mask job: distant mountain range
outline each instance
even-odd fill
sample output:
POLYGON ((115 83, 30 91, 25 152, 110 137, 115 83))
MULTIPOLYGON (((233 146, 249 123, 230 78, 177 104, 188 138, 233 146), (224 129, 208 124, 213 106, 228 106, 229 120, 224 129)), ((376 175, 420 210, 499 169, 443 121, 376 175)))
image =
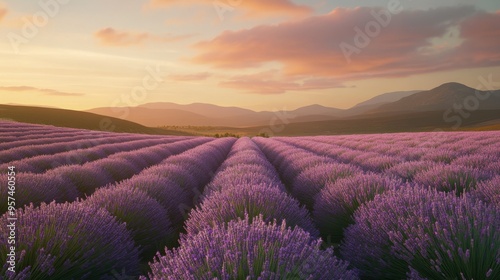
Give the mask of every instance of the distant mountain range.
POLYGON ((125 108, 96 108, 88 112, 27 106, 0 105, 0 118, 24 122, 96 130, 102 130, 102 120, 113 125, 113 131, 150 134, 191 135, 211 135, 228 133, 251 136, 265 132, 269 135, 282 136, 318 135, 365 133, 374 133, 445 130, 500 130, 500 90, 488 92, 477 90, 458 83, 447 83, 433 89, 424 91, 394 92, 380 95, 344 110, 315 104, 284 112, 258 112, 236 107, 224 107, 208 104, 197 103, 188 105, 180 105, 172 103, 151 103, 129 108, 129 114, 123 119, 115 118, 122 114, 125 108), (159 126, 176 126, 168 130, 157 128, 159 126), (280 129, 270 129, 274 126, 280 129))
MULTIPOLYGON (((167 102, 151 103, 128 108, 129 114, 124 119, 150 127, 163 126, 211 126, 234 127, 248 127, 269 125, 277 118, 286 118, 287 123, 297 123, 346 119, 355 118, 363 118, 367 116, 432 111, 444 111, 457 106, 476 106, 471 103, 477 100, 479 104, 477 110, 495 110, 500 109, 500 90, 489 93, 479 91, 458 83, 447 83, 433 89, 425 91, 420 90, 385 93, 358 104, 348 109, 342 109, 327 107, 318 104, 302 107, 295 110, 280 112, 274 112, 264 111, 258 112, 237 107, 225 107, 209 104, 197 103, 186 105, 181 105, 167 102), (490 95, 486 101, 475 99, 476 94, 490 95)), ((122 111, 115 108, 105 107, 88 110, 88 112, 119 118, 122 111)))

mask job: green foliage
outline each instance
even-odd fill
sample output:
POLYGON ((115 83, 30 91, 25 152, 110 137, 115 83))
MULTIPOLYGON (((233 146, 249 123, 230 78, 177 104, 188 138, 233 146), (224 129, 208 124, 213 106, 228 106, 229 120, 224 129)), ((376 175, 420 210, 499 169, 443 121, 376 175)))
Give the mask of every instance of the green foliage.
POLYGON ((231 137, 238 138, 242 137, 240 135, 226 132, 227 133, 221 134, 223 133, 217 133, 213 136, 216 138, 220 138, 231 137))

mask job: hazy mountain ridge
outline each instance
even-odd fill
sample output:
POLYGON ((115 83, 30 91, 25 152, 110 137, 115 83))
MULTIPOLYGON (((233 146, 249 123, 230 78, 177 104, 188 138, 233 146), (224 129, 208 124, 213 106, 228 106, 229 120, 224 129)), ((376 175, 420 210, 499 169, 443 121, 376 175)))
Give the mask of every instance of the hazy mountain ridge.
MULTIPOLYGON (((366 116, 428 111, 448 110, 456 104, 463 104, 468 97, 475 94, 477 90, 458 83, 447 83, 433 89, 425 91, 404 91, 385 93, 362 102, 348 109, 341 109, 323 106, 319 104, 314 104, 291 110, 280 112, 274 112, 264 111, 258 112, 248 109, 236 107, 224 107, 211 104, 197 103, 182 105, 169 102, 162 102, 150 103, 128 108, 128 113, 124 119, 148 126, 162 126, 166 125, 175 126, 210 126, 245 127, 271 125, 278 120, 284 123, 323 121, 351 118, 362 118, 366 116)), ((500 91, 494 91, 486 102, 481 102, 480 110, 493 110, 500 109, 500 91)), ((122 113, 123 109, 102 107, 89 110, 90 112, 119 118, 122 113)))
POLYGON ((384 104, 369 112, 371 113, 394 112, 412 112, 433 111, 454 109, 459 110, 459 108, 473 110, 493 110, 500 109, 500 90, 488 92, 474 89, 459 83, 446 83, 436 88, 426 91, 419 92, 388 104, 384 104))
POLYGON ((181 134, 212 135, 225 132, 250 136, 270 131, 274 127, 279 127, 278 131, 273 131, 273 135, 291 136, 354 133, 373 133, 415 131, 431 131, 435 129, 453 130, 460 118, 459 130, 487 130, 498 129, 500 121, 500 90, 488 92, 478 90, 456 83, 447 83, 433 89, 414 93, 400 92, 385 94, 371 99, 345 110, 315 104, 284 112, 255 111, 236 107, 223 107, 215 105, 199 103, 187 105, 180 105, 172 103, 151 103, 131 108, 96 108, 86 112, 25 106, 16 106, 0 105, 0 118, 12 119, 23 122, 48 124, 58 126, 100 130, 99 121, 109 118, 116 127, 116 131, 155 134, 181 134), (170 126, 176 131, 167 131, 155 128, 161 126, 170 126), (460 112, 456 109, 466 110, 467 117, 460 117, 465 112, 460 112), (192 128, 186 130, 183 126, 192 128))
POLYGON ((381 105, 387 103, 398 101, 405 97, 409 96, 422 91, 423 90, 415 90, 411 91, 404 91, 392 92, 381 94, 372 98, 357 104, 350 109, 357 108, 370 106, 381 105))

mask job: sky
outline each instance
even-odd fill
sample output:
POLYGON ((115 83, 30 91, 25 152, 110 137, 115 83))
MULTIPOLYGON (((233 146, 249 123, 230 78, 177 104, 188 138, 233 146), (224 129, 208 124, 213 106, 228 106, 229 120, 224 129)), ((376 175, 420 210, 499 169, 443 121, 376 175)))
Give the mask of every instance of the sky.
MULTIPOLYGON (((209 103, 224 106, 235 106, 258 110, 284 110, 314 104, 340 108, 347 108, 382 93, 411 90, 427 90, 448 82, 459 82, 475 88, 486 87, 480 81, 500 81, 500 1, 496 0, 366 0, 362 1, 244 0, 85 0, 40 0, 36 1, 0 0, 0 103, 45 106, 82 110, 99 107, 134 106, 150 102, 209 103)), ((499 82, 492 82, 496 89, 499 82)))

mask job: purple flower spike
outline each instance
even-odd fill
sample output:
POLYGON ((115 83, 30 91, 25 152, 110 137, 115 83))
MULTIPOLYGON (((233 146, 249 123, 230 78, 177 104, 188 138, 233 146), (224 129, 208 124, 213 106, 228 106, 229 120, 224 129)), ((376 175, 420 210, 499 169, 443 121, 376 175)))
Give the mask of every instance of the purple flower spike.
POLYGON ((342 279, 347 280, 358 279, 357 274, 347 269, 348 263, 340 260, 333 256, 331 249, 324 251, 320 250, 321 241, 312 241, 309 234, 300 228, 288 229, 283 225, 269 224, 257 217, 250 223, 248 217, 243 220, 229 222, 227 227, 208 228, 193 236, 189 235, 182 239, 180 247, 171 251, 167 251, 165 256, 158 255, 156 260, 151 265, 150 279, 166 279, 170 280, 181 279, 219 279, 223 280, 236 279, 268 279, 272 280, 285 279, 318 279, 331 280, 342 279))

